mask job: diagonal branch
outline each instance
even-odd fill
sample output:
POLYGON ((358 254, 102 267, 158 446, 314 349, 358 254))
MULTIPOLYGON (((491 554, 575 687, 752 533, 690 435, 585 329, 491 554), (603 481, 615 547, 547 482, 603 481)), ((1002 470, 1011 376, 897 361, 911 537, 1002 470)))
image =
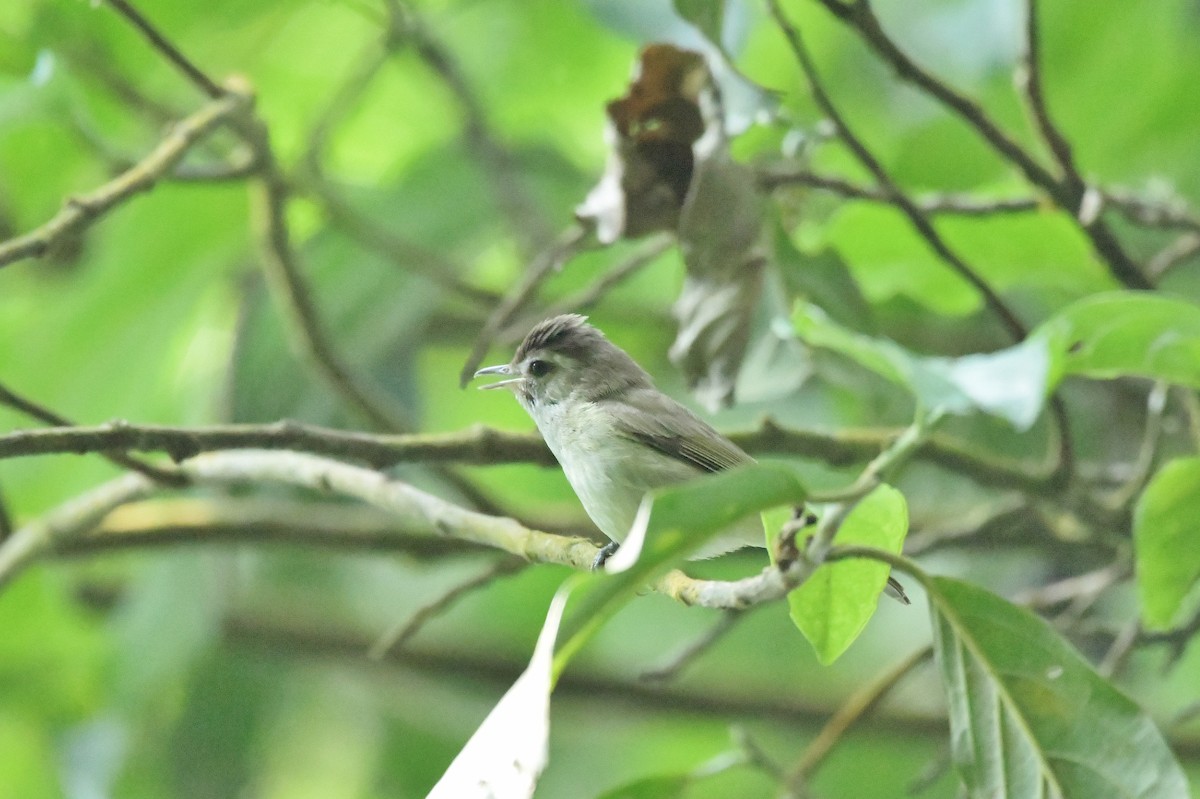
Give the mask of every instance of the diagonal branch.
POLYGON ((131 23, 152 45, 155 49, 205 94, 213 100, 223 97, 226 91, 210 78, 159 31, 126 0, 104 0, 131 23))
MULTIPOLYGON (((895 196, 882 189, 858 184, 843 178, 813 172, 809 170, 790 167, 761 170, 758 176, 759 187, 769 191, 788 186, 797 185, 829 192, 847 198, 881 203, 896 204, 895 196)), ((1037 198, 1027 197, 989 199, 979 199, 963 194, 928 194, 916 198, 912 201, 925 215, 942 215, 983 216, 998 214, 1024 213, 1038 210, 1041 206, 1037 198)))
POLYGON ((78 233, 118 206, 139 193, 148 191, 171 173, 192 147, 243 110, 248 104, 248 97, 238 93, 224 93, 220 98, 212 101, 193 114, 179 121, 156 147, 144 158, 112 180, 89 193, 69 198, 58 214, 35 230, 0 244, 0 267, 30 257, 42 257, 52 250, 58 242, 78 233))
MULTIPOLYGON (((899 189, 878 160, 850 128, 827 93, 797 28, 787 20, 777 0, 768 0, 770 12, 783 32, 807 80, 813 97, 821 111, 833 124, 839 136, 856 157, 872 174, 882 190, 905 215, 912 225, 941 259, 979 292, 987 306, 1000 321, 1014 340, 1021 341, 1027 333, 1026 327, 1005 304, 990 286, 948 246, 919 208, 899 189)), ((821 0, 844 10, 849 7, 832 0, 821 0)), ((860 2, 854 6, 866 6, 860 2)))
POLYGON ((329 336, 301 270, 299 258, 292 243, 286 214, 289 192, 272 154, 268 131, 261 121, 252 118, 245 127, 260 162, 259 179, 252 184, 252 195, 263 266, 269 286, 290 323, 287 327, 295 347, 330 388, 375 428, 392 431, 408 429, 409 422, 403 410, 392 400, 354 374, 329 336))
POLYGON ((1016 82, 1025 100, 1026 106, 1034 126, 1050 151, 1061 172, 1061 179, 1082 188, 1084 182, 1075 164, 1072 147, 1051 119, 1044 95, 1041 73, 1040 42, 1040 27, 1038 21, 1038 0, 1026 0, 1024 47, 1016 76, 1016 82))
MULTIPOLYGON (((840 137, 865 167, 872 173, 880 187, 888 194, 938 256, 979 291, 988 307, 999 319, 1014 340, 1023 340, 1027 333, 1026 327, 982 278, 952 250, 917 206, 895 184, 879 162, 863 143, 848 127, 827 93, 797 28, 789 22, 783 13, 778 0, 767 0, 770 11, 783 32, 805 75, 817 104, 834 125, 840 137)), ((1064 402, 1058 394, 1051 399, 1050 408, 1057 423, 1059 452, 1058 475, 1069 475, 1074 459, 1069 420, 1064 402)), ((855 0, 854 7, 859 7, 874 20, 866 0, 855 0)), ((833 0, 820 0, 826 4, 831 3, 843 10, 849 7, 833 0)))
MULTIPOLYGON (((115 448, 102 453, 106 458, 118 466, 138 472, 155 481, 171 485, 180 486, 186 484, 186 479, 175 470, 163 468, 126 454, 123 450, 128 448, 115 448)), ((27 398, 16 394, 0 383, 0 403, 47 424, 53 425, 60 430, 78 430, 70 420, 27 398)), ((28 431, 35 433, 39 431, 28 431)))
POLYGON ((991 119, 979 104, 952 88, 917 64, 888 37, 868 0, 817 0, 832 14, 850 26, 902 79, 914 85, 956 113, 1004 158, 1018 168, 1030 183, 1046 192, 1056 205, 1068 213, 1090 241, 1096 254, 1108 267, 1114 276, 1128 287, 1136 289, 1152 289, 1152 285, 1135 262, 1129 257, 1101 215, 1093 199, 1094 190, 1083 184, 1059 179, 1041 165, 991 119))

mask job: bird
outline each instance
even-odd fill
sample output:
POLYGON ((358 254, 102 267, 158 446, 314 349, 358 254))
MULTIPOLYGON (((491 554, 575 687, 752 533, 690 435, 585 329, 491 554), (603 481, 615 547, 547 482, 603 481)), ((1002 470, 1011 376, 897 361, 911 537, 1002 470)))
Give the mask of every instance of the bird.
MULTIPOLYGON (((627 536, 646 492, 754 462, 753 458, 689 409, 656 388, 652 378, 637 362, 579 314, 562 314, 540 322, 526 335, 509 363, 480 369, 474 376, 503 375, 509 378, 480 387, 486 389, 509 388, 532 418, 591 520, 613 542, 602 552, 601 563, 627 536)), ((757 518, 748 518, 705 545, 692 556, 704 559, 746 546, 765 546, 763 529, 757 518)))
MULTIPOLYGON (((504 380, 480 386, 486 390, 509 389, 530 415, 589 517, 610 541, 599 553, 593 566, 598 569, 628 535, 647 492, 755 462, 752 457, 685 406, 659 390, 651 377, 635 360, 579 314, 561 314, 537 323, 519 344, 510 362, 480 369, 473 376, 506 376, 504 380)), ((741 520, 691 554, 693 560, 712 557, 747 546, 767 546, 761 522, 754 516, 741 520)), ((889 577, 889 593, 907 604, 908 600, 898 582, 889 577)))

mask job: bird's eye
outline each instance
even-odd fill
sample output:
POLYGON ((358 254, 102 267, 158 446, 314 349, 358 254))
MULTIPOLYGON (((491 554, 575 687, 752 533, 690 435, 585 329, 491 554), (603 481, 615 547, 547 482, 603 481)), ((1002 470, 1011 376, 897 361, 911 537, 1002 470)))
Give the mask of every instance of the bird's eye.
POLYGON ((528 370, 529 374, 535 377, 541 377, 551 371, 553 364, 544 360, 534 360, 529 363, 528 370))

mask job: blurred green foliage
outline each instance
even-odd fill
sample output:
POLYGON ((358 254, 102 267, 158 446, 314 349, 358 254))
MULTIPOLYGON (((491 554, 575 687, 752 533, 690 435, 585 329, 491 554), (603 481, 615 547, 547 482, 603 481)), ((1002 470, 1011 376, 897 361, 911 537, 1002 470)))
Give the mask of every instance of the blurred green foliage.
MULTIPOLYGON (((0 595, 0 797, 357 798, 423 796, 524 665, 564 568, 533 566, 464 597, 385 666, 364 656, 375 637, 487 564, 476 554, 433 563, 402 555, 228 544, 58 559, 23 575, 0 595)), ((604 102, 623 93, 640 44, 679 24, 666 0, 428 0, 411 9, 458 67, 480 116, 415 47, 399 45, 331 130, 317 176, 305 163, 315 124, 385 39, 386 7, 367 1, 224 2, 147 4, 141 10, 212 77, 245 76, 293 192, 287 214, 305 275, 328 333, 351 367, 397 400, 420 431, 457 431, 479 422, 522 431, 532 426, 513 401, 457 387, 458 372, 495 302, 466 299, 337 224, 317 186, 331 187, 353 214, 457 267, 454 279, 499 296, 511 288, 603 171, 604 102), (506 173, 480 144, 478 123, 511 163, 506 173)), ((112 420, 179 425, 295 419, 357 429, 365 425, 296 353, 294 334, 264 285, 245 181, 164 181, 42 257, 0 269, 0 382, 82 424, 112 420)), ((623 608, 565 673, 552 704, 551 760, 538 796, 587 799, 641 779, 664 790, 712 758, 735 749, 729 727, 738 723, 772 762, 792 764, 840 702, 882 669, 930 641, 929 619, 919 609, 884 605, 835 670, 821 667, 778 603, 754 612, 663 688, 636 680, 705 633, 718 615, 648 595, 623 608)), ((31 230, 153 148, 171 121, 195 111, 204 100, 109 6, 73 0, 0 3, 0 240, 31 230)), ((1088 181, 1129 189, 1165 207, 1200 204, 1200 9, 1194 1, 1045 3, 1041 27, 1047 99, 1088 181)), ((772 255, 781 272, 768 285, 754 333, 761 340, 798 297, 823 305, 836 322, 932 356, 958 356, 1010 346, 970 285, 950 272, 893 207, 796 187, 775 193, 772 255)), ((788 4, 840 108, 904 190, 992 199, 1030 196, 1018 173, 940 106, 902 82, 814 1, 788 4)), ((1045 205, 1029 213, 938 217, 938 231, 1032 327, 1076 300, 1120 287, 1068 215, 1045 205)), ((979 0, 877 0, 884 27, 914 57, 982 104, 1021 144, 1047 160, 1011 86, 1022 22, 1017 4, 979 0)), ((813 795, 890 799, 922 781, 921 797, 955 797, 959 779, 947 766, 942 687, 930 668, 905 681, 877 719, 852 730, 813 779, 813 795)), ((718 426, 747 428, 765 413, 787 425, 830 431, 907 425, 914 405, 902 391, 834 353, 804 351, 744 372, 739 391, 764 398, 723 411, 718 426)), ((819 115, 778 30, 756 3, 725 2, 726 44, 743 74, 778 95, 781 116, 735 142, 737 157, 759 166, 778 163, 803 140, 801 164, 869 186, 869 177, 840 144, 823 140, 819 115)), ((1014 528, 960 550, 930 543, 925 569, 959 575, 1006 595, 1106 565, 1104 548, 1072 547, 1065 492, 1034 497, 1014 528)), ((666 357, 683 267, 673 251, 612 289, 590 311, 594 321, 681 399, 684 385, 666 357)), ((1145 424, 1146 380, 1064 385, 1082 471, 1124 466, 1135 459, 1145 424)), ((20 524, 118 473, 99 456, 0 459, 0 496, 20 524)), ((917 463, 900 480, 916 531, 952 531, 1009 496, 937 464, 917 463)), ((557 470, 509 464, 467 469, 470 479, 511 512, 572 530, 588 524, 557 470)), ((1162 721, 1196 700, 1200 661, 1192 645, 1163 678, 1164 647, 1136 648, 1117 682, 1162 721)), ((1026 432, 976 416, 945 427, 977 453, 1016 458, 1033 473, 1054 444, 1044 419, 1026 432)), ((1138 612, 1127 582, 1103 595, 1072 642, 1094 661, 1138 612)), ((579 255, 544 283, 534 310, 586 289, 633 250, 621 245, 579 255)), ((766 768, 742 765, 687 783, 685 797, 773 796, 779 787, 766 768)), ((1133 258, 1149 263, 1178 233, 1107 212, 1133 258)), ((1200 301, 1200 257, 1194 251, 1158 281, 1180 304, 1200 301)), ((1195 782, 1200 774, 1200 732, 1194 720, 1164 727, 1195 782)), ((764 566, 763 553, 743 553, 693 567, 709 577, 740 578, 764 566)), ((856 469, 804 458, 795 461, 815 490, 845 485, 856 469)), ((1192 449, 1180 399, 1164 421, 1163 453, 1192 449)), ((185 166, 217 164, 235 141, 225 132, 195 149, 185 166)), ((403 477, 455 499, 456 491, 427 469, 402 467, 403 477)), ((0 432, 34 424, 0 406, 0 432)), ((509 339, 491 353, 507 359, 509 339)))

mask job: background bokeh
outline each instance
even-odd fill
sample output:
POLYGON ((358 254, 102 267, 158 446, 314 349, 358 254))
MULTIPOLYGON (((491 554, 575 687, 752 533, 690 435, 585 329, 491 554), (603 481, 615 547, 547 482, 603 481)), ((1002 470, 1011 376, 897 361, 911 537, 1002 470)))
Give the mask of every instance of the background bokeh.
MULTIPOLYGON (((0 797, 337 797, 422 797, 525 664, 564 568, 533 565, 465 596, 383 663, 366 657, 372 641, 442 592, 488 567, 489 555, 474 550, 446 556, 230 542, 69 552, 24 574, 0 595, 0 797)), ((441 49, 433 58, 410 33, 388 33, 388 7, 367 1, 292 0, 270 3, 145 4, 141 11, 217 80, 239 75, 252 87, 289 192, 286 210, 293 243, 327 333, 352 370, 380 389, 414 431, 453 432, 481 423, 517 431, 533 427, 510 397, 459 389, 459 371, 490 312, 562 230, 605 166, 604 103, 624 92, 641 43, 679 36, 671 3, 627 0, 434 0, 414 4, 405 17, 441 49)), ((300 353, 292 324, 263 279, 254 197, 241 177, 186 180, 180 175, 127 202, 47 255, 0 270, 0 382, 83 425, 118 420, 176 426, 292 419, 355 430, 368 427, 300 353)), ((888 602, 836 667, 821 667, 778 605, 755 610, 670 682, 641 680, 720 620, 718 614, 647 594, 627 606, 573 664, 554 695, 550 762, 537 795, 588 798, 641 777, 684 772, 730 751, 758 751, 767 763, 791 764, 843 699, 929 640, 929 622, 917 589, 911 608, 888 602)), ((894 207, 795 186, 775 193, 764 213, 773 262, 737 390, 745 400, 713 417, 721 429, 750 429, 767 413, 782 424, 831 432, 907 425, 913 402, 868 373, 830 354, 771 351, 766 331, 819 272, 834 286, 858 286, 833 314, 927 354, 991 351, 1008 343, 970 286, 947 270, 894 207)), ((205 102, 111 7, 72 0, 0 3, 0 239, 30 230, 155 147, 169 124, 205 102)), ((1200 203, 1200 7, 1194 1, 1046 3, 1041 24, 1047 98, 1087 178, 1169 206, 1200 203)), ((816 2, 789 3, 838 106, 904 189, 919 197, 961 192, 985 199, 1030 195, 1021 177, 942 107, 901 82, 816 2)), ((1074 299, 1120 287, 1068 216, 1049 206, 1026 214, 939 215, 938 229, 1023 318, 1036 322, 1074 299)), ((996 0, 879 0, 876 13, 902 48, 977 101, 1025 147, 1044 154, 1012 87, 1022 24, 1017 4, 996 0)), ((879 712, 852 730, 813 779, 813 796, 955 797, 940 684, 928 667, 907 678, 879 712)), ((778 98, 778 116, 734 141, 735 156, 758 167, 795 162, 866 185, 868 176, 842 146, 828 142, 793 56, 758 3, 726 2, 726 44, 740 71, 778 98)), ((687 386, 667 357, 684 265, 671 249, 591 303, 590 318, 682 400, 687 386)), ((1008 533, 930 552, 921 562, 932 572, 958 574, 1006 595, 1103 565, 1100 554, 1067 546, 1023 515, 1008 533)), ((1132 459, 1143 433, 1146 381, 1066 386, 1082 468, 1132 459)), ((0 493, 11 519, 22 524, 118 472, 96 455, 0 459, 0 493)), ((935 463, 917 462, 903 474, 915 535, 977 525, 1012 497, 935 463)), ((558 470, 519 464, 464 468, 468 481, 502 509, 553 530, 589 527, 558 470)), ((1194 646, 1168 668, 1163 647, 1134 651, 1117 681, 1165 724, 1199 698, 1200 666, 1194 646)), ((520 321, 587 290, 637 250, 638 242, 582 251, 546 280, 520 321)), ((1020 436, 997 420, 955 419, 945 429, 980 451, 1023 458, 1033 473, 1048 449, 1047 421, 1020 436)), ((1072 640, 1095 660, 1137 612, 1127 583, 1104 593, 1072 640)), ((767 766, 735 768, 689 786, 687 796, 773 796, 777 786, 767 766)), ((1135 260, 1149 261, 1178 233, 1113 217, 1112 224, 1135 260)), ((240 156, 234 136, 221 132, 192 152, 183 164, 198 171, 240 156)), ((1200 300, 1200 259, 1194 252, 1160 279, 1162 290, 1200 300)), ((1165 728, 1194 779, 1200 774, 1200 726, 1188 720, 1165 728)), ((762 567, 762 553, 741 553, 695 567, 708 576, 744 576, 762 567)), ((815 488, 842 486, 857 468, 795 458, 815 488)), ((292 510, 307 498, 279 489, 249 496, 194 491, 187 500, 220 504, 262 497, 292 510)), ((438 473, 414 464, 393 472, 457 502, 468 499, 438 473)), ((1164 450, 1187 448, 1182 416, 1168 416, 1164 450)), ((508 360, 516 330, 494 340, 487 363, 508 360)), ((0 406, 0 430, 32 426, 28 418, 0 406)))

